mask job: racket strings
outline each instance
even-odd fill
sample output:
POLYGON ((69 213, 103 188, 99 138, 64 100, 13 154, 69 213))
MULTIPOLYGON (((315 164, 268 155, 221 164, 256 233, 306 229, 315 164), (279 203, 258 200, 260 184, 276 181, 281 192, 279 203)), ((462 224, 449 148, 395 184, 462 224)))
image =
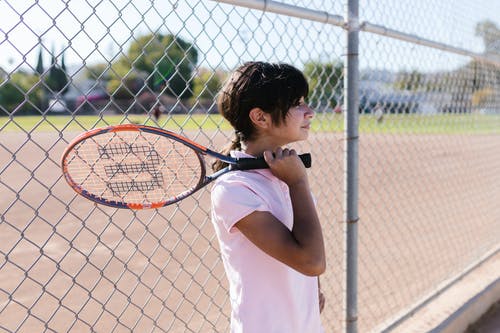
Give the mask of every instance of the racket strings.
POLYGON ((98 150, 101 158, 112 158, 109 156, 123 156, 129 154, 144 154, 148 153, 152 151, 150 146, 144 145, 140 145, 128 144, 124 142, 123 143, 113 144, 108 144, 103 146, 99 146, 98 150))
POLYGON ((129 181, 111 182, 107 184, 107 188, 111 190, 114 195, 121 197, 121 198, 130 193, 137 192, 145 192, 150 191, 154 189, 160 189, 163 185, 163 178, 160 174, 159 178, 157 175, 150 180, 144 181, 137 181, 133 180, 129 181))
POLYGON ((69 155, 67 159, 68 170, 75 180, 77 184, 80 184, 83 188, 87 189, 89 185, 91 189, 99 188, 102 183, 106 182, 106 178, 105 178, 99 173, 95 172, 94 167, 94 160, 87 160, 88 154, 85 147, 81 147, 83 143, 83 141, 76 146, 69 155))
POLYGON ((192 149, 187 149, 184 145, 176 143, 175 141, 172 141, 172 146, 167 157, 168 161, 176 161, 176 163, 169 163, 165 165, 168 170, 168 174, 174 176, 168 180, 171 182, 167 185, 172 186, 177 183, 185 188, 191 188, 193 183, 199 179, 199 163, 195 164, 190 162, 190 157, 192 157, 193 153, 192 149))
POLYGON ((73 148, 72 156, 67 157, 69 171, 75 182, 87 191, 109 201, 146 204, 160 202, 171 201, 181 194, 193 190, 198 184, 204 174, 202 162, 195 151, 179 142, 155 135, 141 132, 113 132, 96 136, 82 142, 73 148))
POLYGON ((159 158, 158 161, 152 161, 136 163, 121 163, 106 165, 105 166, 106 175, 111 178, 119 174, 128 174, 135 173, 148 172, 152 174, 158 172, 156 167, 159 162, 159 158))

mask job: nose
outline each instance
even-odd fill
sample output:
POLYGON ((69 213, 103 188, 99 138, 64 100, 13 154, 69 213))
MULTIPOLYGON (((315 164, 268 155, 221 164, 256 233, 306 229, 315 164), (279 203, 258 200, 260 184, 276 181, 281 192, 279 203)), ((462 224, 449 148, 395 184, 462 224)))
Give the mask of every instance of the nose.
POLYGON ((313 118, 315 114, 315 111, 307 105, 306 104, 306 109, 305 116, 309 118, 313 118))

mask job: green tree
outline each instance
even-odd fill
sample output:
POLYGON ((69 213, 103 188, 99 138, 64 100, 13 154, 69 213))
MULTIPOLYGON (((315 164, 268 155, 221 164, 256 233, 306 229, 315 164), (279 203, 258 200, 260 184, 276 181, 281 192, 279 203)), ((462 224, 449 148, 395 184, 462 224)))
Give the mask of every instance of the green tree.
POLYGON ((472 95, 472 105, 475 107, 485 106, 494 104, 494 102, 497 98, 494 90, 490 88, 486 88, 475 91, 472 95))
POLYGON ((415 91, 421 88, 424 82, 424 78, 423 74, 415 70, 411 72, 406 72, 404 71, 399 73, 395 82, 394 85, 396 89, 403 90, 415 91))
MULTIPOLYGON (((54 52, 52 52, 51 65, 48 75, 45 82, 47 86, 53 93, 58 94, 64 94, 68 89, 68 79, 67 75, 65 71, 57 62, 54 52)), ((64 54, 63 56, 63 65, 64 63, 64 54)))
POLYGON ((97 80, 106 81, 111 79, 112 77, 110 73, 110 68, 109 64, 105 63, 97 63, 99 64, 95 64, 86 66, 84 73, 84 77, 90 80, 97 80))
POLYGON ((340 103, 339 99, 341 98, 343 86, 343 63, 339 60, 337 61, 328 63, 314 62, 316 61, 307 62, 304 66, 304 75, 308 78, 309 86, 309 97, 308 99, 312 106, 316 105, 327 104, 332 107, 336 106, 340 103))
POLYGON ((139 71, 136 69, 132 68, 124 61, 118 61, 117 63, 113 64, 111 70, 107 72, 110 75, 101 75, 105 81, 110 77, 109 81, 107 81, 107 90, 109 94, 118 99, 133 99, 141 89, 144 88, 145 80, 147 73, 139 71))
POLYGON ((457 74, 456 76, 469 78, 471 87, 473 91, 481 90, 481 89, 490 87, 491 88, 500 85, 500 67, 494 65, 489 63, 483 62, 473 59, 469 63, 462 67, 457 70, 457 74))
POLYGON ((42 46, 40 46, 37 63, 36 68, 36 73, 40 75, 42 75, 44 71, 43 60, 42 50, 42 46))
POLYGON ((500 54, 500 30, 495 23, 489 20, 484 20, 476 24, 475 31, 476 36, 483 38, 485 49, 485 53, 490 54, 494 53, 496 54, 500 54))
POLYGON ((214 72, 207 69, 201 69, 198 74, 194 79, 193 86, 193 98, 204 100, 214 100, 217 94, 221 88, 224 80, 228 73, 222 72, 214 72))
MULTIPOLYGON (((132 80, 140 76, 140 73, 145 73, 147 84, 150 89, 155 92, 165 93, 174 97, 185 98, 191 97, 193 93, 193 86, 192 73, 198 61, 198 52, 194 45, 180 38, 170 34, 166 35, 158 34, 149 34, 144 36, 136 38, 130 46, 126 56, 121 57, 116 64, 113 64, 112 73, 113 77, 112 81, 132 80)), ((125 84, 110 83, 112 87, 123 87, 125 84)), ((110 93, 114 92, 110 88, 110 93)))
POLYGON ((9 77, 7 76, 0 78, 0 110, 8 114, 12 114, 15 113, 17 115, 29 113, 33 113, 41 109, 41 105, 43 97, 43 91, 40 84, 40 79, 38 75, 31 74, 21 71, 14 73, 9 77))

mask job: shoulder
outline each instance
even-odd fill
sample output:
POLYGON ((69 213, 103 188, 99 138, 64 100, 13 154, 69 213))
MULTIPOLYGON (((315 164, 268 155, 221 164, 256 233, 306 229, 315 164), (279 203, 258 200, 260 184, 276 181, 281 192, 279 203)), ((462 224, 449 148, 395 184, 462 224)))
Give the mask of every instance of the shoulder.
POLYGON ((215 182, 212 188, 211 195, 211 202, 212 218, 216 224, 224 225, 224 229, 229 231, 235 223, 244 217, 255 211, 271 211, 268 202, 269 195, 265 185, 265 178, 261 175, 250 172, 246 172, 234 171, 219 177, 215 182))
POLYGON ((265 183, 265 178, 261 175, 257 173, 240 171, 234 171, 225 174, 216 179, 212 187, 212 197, 219 195, 229 195, 238 193, 238 192, 246 189, 251 191, 260 185, 265 183))
POLYGON ((274 190, 272 185, 273 181, 264 174, 252 171, 234 171, 223 175, 216 180, 215 181, 211 191, 211 199, 213 207, 215 208, 220 205, 234 204, 236 206, 247 204, 251 206, 259 205, 260 203, 268 201, 271 192, 274 190))
POLYGON ((269 172, 269 176, 265 173, 255 171, 254 169, 250 171, 232 171, 225 174, 216 179, 213 186, 213 189, 221 188, 226 187, 252 187, 256 185, 264 185, 274 181, 275 177, 269 172))

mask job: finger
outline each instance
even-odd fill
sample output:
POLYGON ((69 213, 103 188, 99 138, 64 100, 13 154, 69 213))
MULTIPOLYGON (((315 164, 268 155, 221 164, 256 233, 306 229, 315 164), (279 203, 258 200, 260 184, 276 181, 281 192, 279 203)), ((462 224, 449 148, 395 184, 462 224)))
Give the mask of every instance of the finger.
POLYGON ((273 162, 275 158, 275 157, 272 151, 268 150, 265 150, 263 154, 264 160, 269 164, 273 162))
POLYGON ((276 159, 277 157, 277 159, 282 157, 283 155, 283 149, 279 147, 275 150, 274 155, 276 159))

